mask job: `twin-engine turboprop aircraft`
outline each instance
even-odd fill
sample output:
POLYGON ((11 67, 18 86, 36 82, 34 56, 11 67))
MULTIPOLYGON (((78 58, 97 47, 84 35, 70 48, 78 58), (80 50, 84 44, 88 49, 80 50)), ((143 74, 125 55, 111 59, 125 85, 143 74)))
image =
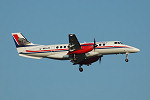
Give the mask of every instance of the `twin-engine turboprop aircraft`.
POLYGON ((131 53, 135 53, 140 51, 140 50, 134 47, 130 46, 124 44, 119 41, 115 41, 99 42, 95 42, 95 38, 93 43, 79 43, 78 39, 76 38, 75 34, 69 34, 69 45, 67 44, 48 45, 40 45, 34 44, 29 41, 20 33, 12 33, 15 44, 19 55, 25 57, 39 59, 44 58, 48 58, 60 60, 70 60, 73 64, 74 65, 79 64, 79 71, 82 72, 83 70, 82 65, 88 65, 88 66, 95 62, 99 60, 101 61, 101 57, 103 57, 103 55, 118 54, 126 54, 126 58, 125 61, 128 62, 128 54, 131 53))

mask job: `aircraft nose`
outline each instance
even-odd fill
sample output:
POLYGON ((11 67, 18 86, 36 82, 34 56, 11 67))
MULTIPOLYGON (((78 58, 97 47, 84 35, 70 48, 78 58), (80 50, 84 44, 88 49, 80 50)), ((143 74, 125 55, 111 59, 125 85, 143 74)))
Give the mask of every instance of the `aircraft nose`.
POLYGON ((139 52, 141 50, 137 48, 134 48, 134 49, 135 52, 139 52))

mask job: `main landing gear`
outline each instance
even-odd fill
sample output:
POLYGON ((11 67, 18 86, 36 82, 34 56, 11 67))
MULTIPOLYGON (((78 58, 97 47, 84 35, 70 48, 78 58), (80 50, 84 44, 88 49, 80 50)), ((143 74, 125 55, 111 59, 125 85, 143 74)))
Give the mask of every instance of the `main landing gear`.
POLYGON ((79 71, 82 72, 83 70, 82 66, 81 68, 82 65, 79 65, 79 71))
POLYGON ((128 62, 128 53, 126 53, 126 57, 125 61, 128 62))

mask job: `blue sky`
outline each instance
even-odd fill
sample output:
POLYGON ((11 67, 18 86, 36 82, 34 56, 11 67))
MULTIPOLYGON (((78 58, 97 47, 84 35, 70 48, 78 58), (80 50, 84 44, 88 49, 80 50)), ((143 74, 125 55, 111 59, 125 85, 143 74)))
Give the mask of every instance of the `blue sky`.
POLYGON ((150 25, 150 0, 37 0, 0 0, 0 35, 1 33, 0 42, 1 50, 0 63, 0 100, 71 100, 150 100, 150 72, 149 55, 150 47, 149 49, 150 25), (68 43, 68 34, 72 32, 76 34, 80 42, 89 42, 96 38, 96 41, 104 41, 119 40, 126 44, 139 48, 141 51, 138 53, 129 55, 129 61, 127 64, 124 60, 126 55, 110 55, 102 57, 102 63, 95 62, 90 66, 83 66, 85 72, 80 73, 77 66, 72 65, 69 61, 59 61, 48 59, 43 59, 39 60, 20 57, 18 56, 11 34, 13 32, 22 32, 25 37, 32 42, 38 44, 53 44, 68 43))

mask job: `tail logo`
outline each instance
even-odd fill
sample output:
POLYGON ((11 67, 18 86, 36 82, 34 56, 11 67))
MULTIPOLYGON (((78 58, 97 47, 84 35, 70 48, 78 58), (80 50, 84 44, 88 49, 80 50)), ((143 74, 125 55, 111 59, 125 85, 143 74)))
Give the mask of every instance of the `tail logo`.
POLYGON ((17 34, 13 34, 13 36, 15 40, 15 42, 18 44, 16 45, 20 45, 18 38, 19 40, 19 38, 17 34))
POLYGON ((13 34, 15 45, 16 43, 16 47, 24 46, 30 44, 32 42, 30 42, 24 37, 20 34, 13 34), (21 35, 21 36, 20 37, 20 35, 21 35))

